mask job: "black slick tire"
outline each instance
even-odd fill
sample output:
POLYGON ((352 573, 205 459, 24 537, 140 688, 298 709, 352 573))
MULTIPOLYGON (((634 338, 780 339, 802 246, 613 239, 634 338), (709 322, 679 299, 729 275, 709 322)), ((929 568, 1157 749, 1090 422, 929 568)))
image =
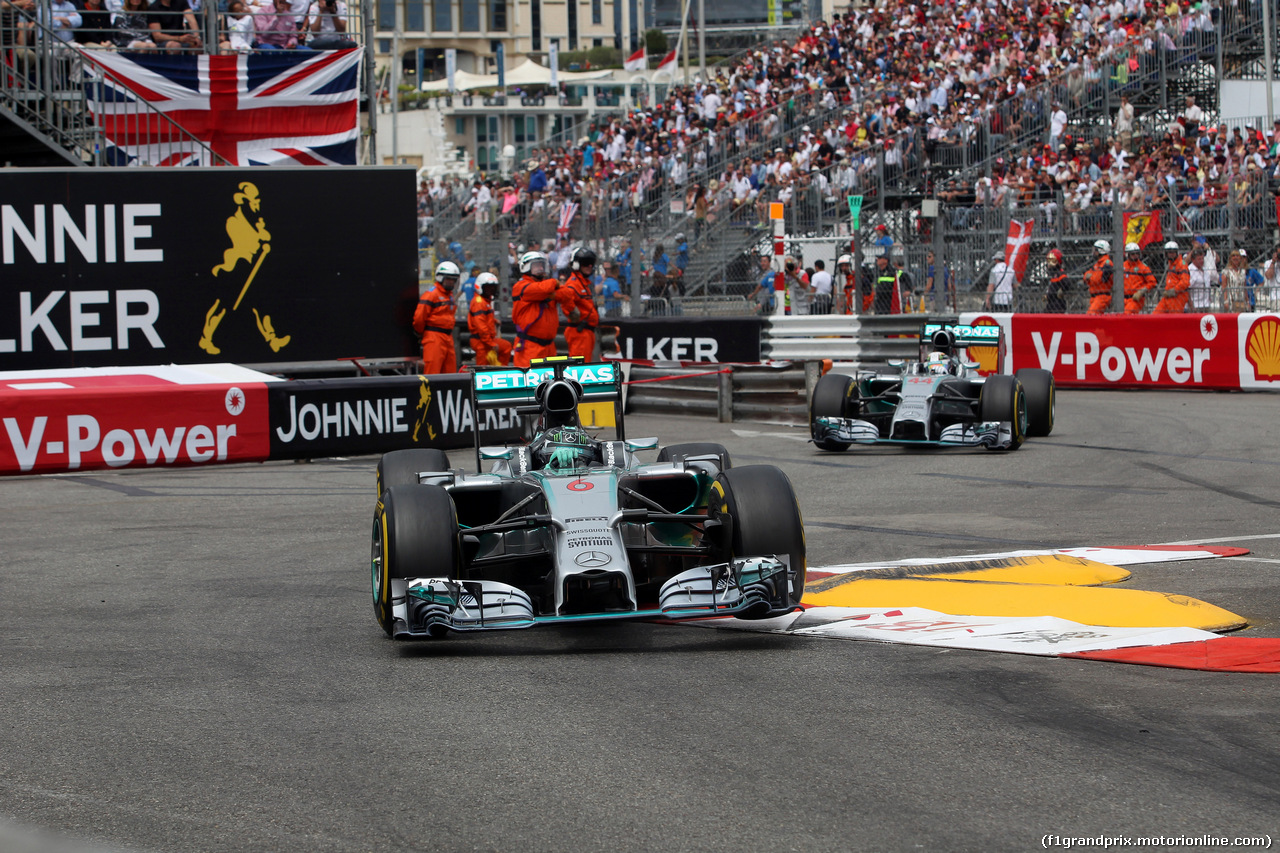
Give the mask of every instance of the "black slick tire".
POLYGON ((456 511, 452 498, 443 487, 432 485, 398 485, 386 489, 379 499, 373 524, 371 555, 371 575, 374 612, 379 625, 390 635, 393 629, 393 605, 405 596, 406 580, 422 577, 458 578, 460 552, 456 511))
POLYGON ((995 374, 987 378, 983 385, 980 398, 980 416, 983 421, 1007 422, 1011 424, 1011 443, 1007 450, 1017 450, 1026 438, 1027 420, 1027 409, 1025 393, 1021 384, 1016 377, 1004 374, 995 374))
POLYGON ((785 554, 795 575, 792 582, 791 595, 793 603, 799 603, 803 595, 806 573, 806 546, 801 514, 790 481, 780 469, 770 465, 752 465, 721 472, 712 487, 710 514, 732 518, 732 532, 730 547, 731 557, 748 557, 785 554))
POLYGON ((446 452, 435 448, 410 448, 387 453, 382 456, 377 467, 377 493, 379 497, 386 489, 400 485, 418 485, 417 473, 425 471, 446 471, 451 468, 446 452))
POLYGON ((1022 384, 1025 392, 1028 418, 1027 437, 1044 437, 1050 435, 1054 426, 1055 414, 1056 390, 1053 374, 1047 370, 1035 368, 1026 368, 1015 371, 1015 376, 1022 384))
POLYGON ((826 438, 820 439, 813 435, 817 417, 847 417, 858 414, 858 391, 856 379, 848 374, 829 373, 820 378, 814 389, 810 404, 810 416, 811 434, 814 438, 815 446, 824 451, 846 451, 851 444, 826 438))

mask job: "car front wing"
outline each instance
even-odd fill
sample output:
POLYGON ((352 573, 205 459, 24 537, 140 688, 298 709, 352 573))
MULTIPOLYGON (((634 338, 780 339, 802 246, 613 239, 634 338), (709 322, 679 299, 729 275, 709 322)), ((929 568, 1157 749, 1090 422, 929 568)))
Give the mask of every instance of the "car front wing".
POLYGON ((794 573, 784 560, 774 557, 753 557, 690 569, 671 578, 661 587, 657 609, 608 611, 567 615, 536 615, 531 597, 518 587, 490 580, 455 580, 439 578, 421 578, 409 581, 403 601, 393 604, 393 640, 437 639, 450 631, 468 632, 518 629, 550 624, 625 619, 636 620, 653 619, 676 620, 722 616, 756 619, 784 615, 801 607, 790 598, 794 573))
POLYGON ((1011 424, 1004 422, 978 422, 954 424, 944 428, 938 440, 882 438, 878 426, 862 419, 819 416, 813 419, 812 434, 815 441, 825 440, 846 443, 907 445, 923 445, 945 447, 972 447, 979 446, 992 449, 1007 449, 1013 445, 1011 424))

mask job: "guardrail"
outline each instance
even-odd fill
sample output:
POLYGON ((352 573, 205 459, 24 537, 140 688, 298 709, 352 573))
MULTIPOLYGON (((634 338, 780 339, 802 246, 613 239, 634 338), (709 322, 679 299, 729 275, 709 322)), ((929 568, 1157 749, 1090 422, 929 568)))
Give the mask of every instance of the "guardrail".
POLYGON ((714 417, 724 424, 743 419, 801 424, 807 422, 809 393, 820 374, 820 362, 805 362, 752 365, 713 363, 691 367, 650 367, 632 364, 627 382, 626 411, 654 414, 678 414, 714 417))
POLYGON ((889 360, 919 357, 919 330, 924 323, 957 321, 955 315, 911 314, 892 315, 812 315, 771 317, 762 335, 762 353, 765 358, 800 360, 829 360, 852 363, 859 368, 876 369, 886 367, 889 360))

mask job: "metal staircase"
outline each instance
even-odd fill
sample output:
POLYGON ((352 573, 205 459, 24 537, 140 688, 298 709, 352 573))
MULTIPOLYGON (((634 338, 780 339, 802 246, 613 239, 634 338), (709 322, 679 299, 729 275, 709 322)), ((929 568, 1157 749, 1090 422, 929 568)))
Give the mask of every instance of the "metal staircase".
MULTIPOLYGON (((16 8, 0 22, 0 44, 9 46, 0 52, 0 165, 23 166, 113 166, 110 145, 90 106, 101 95, 102 75, 93 62, 91 53, 61 41, 38 20, 16 8), (15 47, 28 37, 34 42, 29 50, 15 47), (18 24, 27 23, 26 36, 19 37, 18 24)), ((228 162, 160 110, 138 98, 121 109, 117 100, 116 123, 152 127, 154 143, 148 152, 159 160, 184 152, 209 165, 224 165, 228 162)))

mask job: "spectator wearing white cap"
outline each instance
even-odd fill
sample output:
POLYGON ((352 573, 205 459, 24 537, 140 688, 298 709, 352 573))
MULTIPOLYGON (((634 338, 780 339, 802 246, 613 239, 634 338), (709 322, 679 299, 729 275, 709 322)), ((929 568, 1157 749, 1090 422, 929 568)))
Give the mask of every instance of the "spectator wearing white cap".
POLYGON ((993 264, 989 277, 989 281, 984 302, 984 309, 996 312, 1011 312, 1015 293, 1018 286, 1015 270, 1005 262, 1005 257, 1003 253, 998 253, 993 256, 993 264))

